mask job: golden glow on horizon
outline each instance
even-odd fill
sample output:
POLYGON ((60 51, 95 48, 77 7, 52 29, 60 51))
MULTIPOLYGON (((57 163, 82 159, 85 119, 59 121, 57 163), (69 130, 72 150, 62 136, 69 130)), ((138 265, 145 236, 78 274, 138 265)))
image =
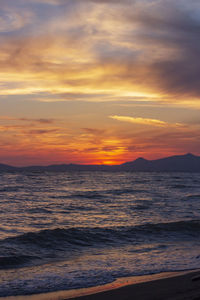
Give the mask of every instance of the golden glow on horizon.
MULTIPOLYGON (((150 124, 146 124, 146 119, 139 118, 139 121, 145 121, 145 124, 140 124, 133 122, 124 122, 123 129, 114 119, 109 128, 105 126, 104 129, 84 128, 80 130, 78 127, 75 131, 70 124, 63 120, 50 119, 18 118, 3 116, 0 120, 0 133, 1 137, 0 144, 0 155, 5 163, 16 165, 21 165, 63 163, 98 164, 118 164, 135 159, 140 156, 150 159, 154 159, 161 156, 169 156, 175 153, 179 154, 180 150, 175 151, 175 149, 183 149, 187 143, 195 143, 200 137, 200 128, 198 124, 193 124, 189 125, 183 124, 180 126, 173 125, 173 133, 172 130, 172 124, 165 124, 165 126, 159 126, 150 124)), ((181 154, 187 152, 187 150, 182 150, 181 154)))

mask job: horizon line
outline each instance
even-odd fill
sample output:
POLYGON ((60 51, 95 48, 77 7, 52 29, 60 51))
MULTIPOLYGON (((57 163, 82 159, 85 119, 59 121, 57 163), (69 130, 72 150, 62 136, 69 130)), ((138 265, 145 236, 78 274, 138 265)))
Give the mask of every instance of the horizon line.
POLYGON ((103 166, 105 167, 120 166, 127 163, 137 161, 138 159, 142 159, 148 161, 154 161, 158 160, 172 157, 185 156, 191 156, 200 157, 199 155, 196 155, 190 152, 183 154, 176 154, 159 158, 155 159, 147 159, 143 157, 140 156, 133 160, 122 162, 124 163, 116 164, 100 164, 96 163, 92 164, 76 163, 71 162, 69 163, 55 163, 44 165, 37 164, 21 166, 17 166, 5 163, 0 162, 0 165, 4 165, 10 167, 17 168, 21 168, 38 167, 44 167, 56 166, 60 166, 64 165, 65 166, 69 165, 86 166, 103 166))

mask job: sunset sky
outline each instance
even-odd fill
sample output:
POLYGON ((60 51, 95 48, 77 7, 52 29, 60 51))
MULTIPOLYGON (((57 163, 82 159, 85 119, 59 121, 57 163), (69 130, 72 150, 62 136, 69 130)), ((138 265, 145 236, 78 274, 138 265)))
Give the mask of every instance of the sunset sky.
POLYGON ((117 164, 135 159, 140 156, 151 159, 190 152, 198 156, 200 152, 200 0, 194 0, 63 0, 0 0, 0 162, 17 166, 34 165, 38 164, 43 165, 63 163, 98 164, 117 164))

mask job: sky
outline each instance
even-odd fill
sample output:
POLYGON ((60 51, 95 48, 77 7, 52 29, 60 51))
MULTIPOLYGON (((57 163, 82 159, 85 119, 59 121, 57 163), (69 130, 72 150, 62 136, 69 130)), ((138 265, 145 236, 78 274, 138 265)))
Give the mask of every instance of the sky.
POLYGON ((0 162, 16 166, 43 165, 66 163, 91 164, 118 164, 141 157, 148 159, 155 159, 167 156, 189 153, 200 155, 200 20, 200 4, 199 0, 60 0, 0 0, 0 162))

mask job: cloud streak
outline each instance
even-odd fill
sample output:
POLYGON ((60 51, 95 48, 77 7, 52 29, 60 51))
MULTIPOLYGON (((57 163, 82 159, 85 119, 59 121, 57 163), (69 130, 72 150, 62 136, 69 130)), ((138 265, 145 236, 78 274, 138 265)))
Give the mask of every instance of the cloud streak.
POLYGON ((179 123, 173 124, 171 124, 167 122, 155 119, 144 118, 138 117, 122 116, 112 115, 114 116, 110 116, 110 118, 116 120, 124 122, 132 123, 134 124, 147 125, 161 127, 178 126, 183 126, 183 125, 179 123))

